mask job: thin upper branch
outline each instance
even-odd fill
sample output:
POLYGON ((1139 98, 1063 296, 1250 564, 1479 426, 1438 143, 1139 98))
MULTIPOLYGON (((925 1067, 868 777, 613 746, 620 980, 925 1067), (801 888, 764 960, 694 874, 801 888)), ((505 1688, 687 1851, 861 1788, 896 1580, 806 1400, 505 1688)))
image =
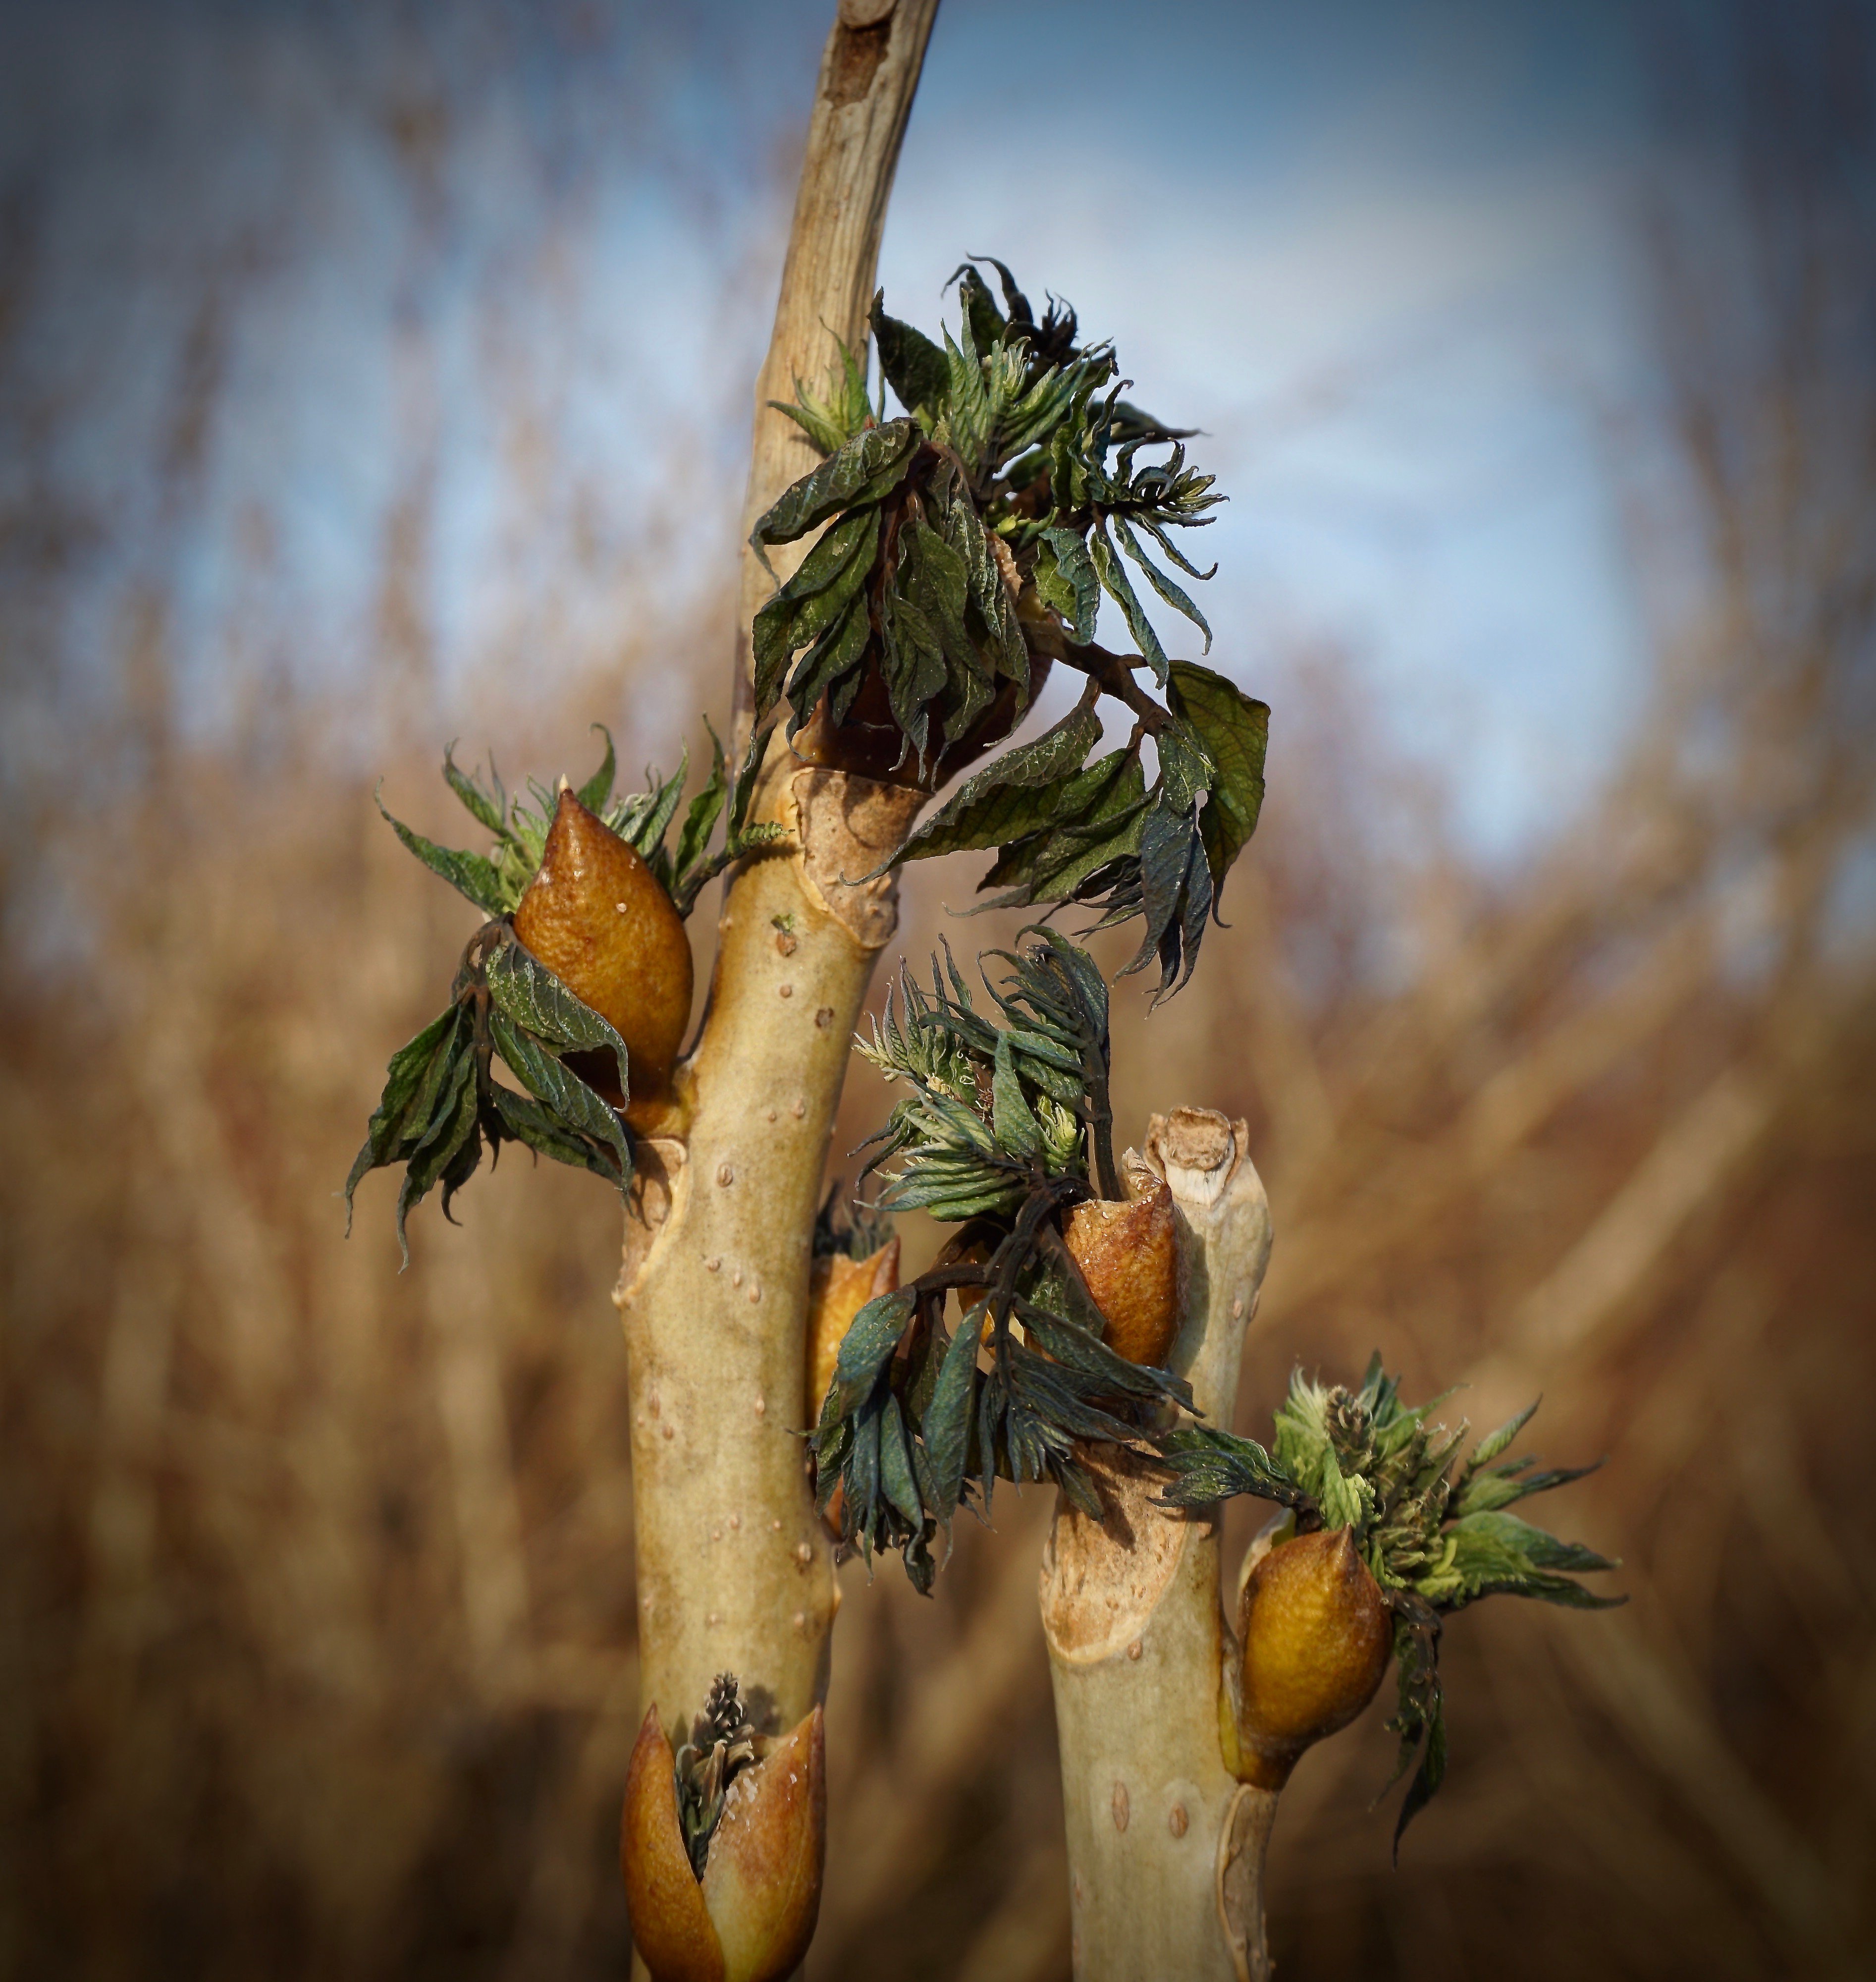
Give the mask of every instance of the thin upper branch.
MULTIPOLYGON (((745 743, 754 712, 749 629, 755 612, 768 597, 773 582, 746 544, 755 522, 788 485, 815 466, 818 459, 798 428, 768 403, 792 399, 797 379, 820 385, 837 361, 836 339, 857 348, 865 334, 890 187, 938 0, 842 0, 824 52, 769 350, 757 382, 751 467, 743 512, 733 719, 737 750, 745 743)), ((804 544, 771 553, 783 577, 808 548, 804 544)))

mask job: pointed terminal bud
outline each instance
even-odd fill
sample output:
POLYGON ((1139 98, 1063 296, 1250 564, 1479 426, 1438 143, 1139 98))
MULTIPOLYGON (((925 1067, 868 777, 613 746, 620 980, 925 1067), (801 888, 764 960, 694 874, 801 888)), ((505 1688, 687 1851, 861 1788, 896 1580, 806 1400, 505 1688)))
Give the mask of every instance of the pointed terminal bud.
POLYGON ((825 1860, 826 1807, 823 1711, 818 1705, 788 1735, 773 1743, 761 1761, 738 1773, 727 1791, 723 1814, 713 1837, 700 1890, 724 1958, 725 1982, 778 1982, 793 1972, 806 1954, 817 1923, 825 1860))
POLYGON ((896 1290, 899 1283, 900 1241, 896 1236, 872 1253, 858 1260, 843 1253, 824 1255, 814 1260, 811 1273, 808 1325, 805 1423, 814 1425, 833 1380, 841 1343, 858 1310, 875 1296, 896 1290))
POLYGON ((1099 1200, 1078 1204, 1067 1220, 1065 1235, 1068 1249, 1108 1322, 1105 1340, 1117 1353, 1137 1365, 1161 1365, 1171 1352, 1179 1330, 1178 1261, 1172 1194, 1163 1180, 1142 1170, 1133 1175, 1136 1195, 1130 1200, 1099 1200))
POLYGON ((1371 1701, 1387 1667, 1392 1646, 1392 1618, 1385 1599, 1354 1544, 1351 1530, 1320 1530, 1278 1543, 1257 1563, 1239 1598, 1239 1634, 1242 1647, 1235 1701, 1227 1702, 1221 1730, 1228 1767, 1242 1780, 1269 1790, 1281 1789, 1304 1750, 1352 1721, 1371 1701))
MULTIPOLYGON (((641 1130, 655 1129, 668 1100, 671 1072, 688 1022, 692 989, 692 960, 685 926, 669 896, 639 854, 562 785, 538 871, 514 912, 514 928, 521 943, 579 998, 613 1024, 628 1047, 631 1093, 625 1119, 641 1130)), ((617 1106, 621 1099, 610 1055, 598 1053, 568 1056, 574 1070, 617 1106)))
POLYGON ((686 1850, 678 1823, 674 1753, 654 1703, 648 1712, 628 1766, 621 1832, 621 1861, 633 1944, 656 1982, 727 1982, 723 1950, 686 1850))

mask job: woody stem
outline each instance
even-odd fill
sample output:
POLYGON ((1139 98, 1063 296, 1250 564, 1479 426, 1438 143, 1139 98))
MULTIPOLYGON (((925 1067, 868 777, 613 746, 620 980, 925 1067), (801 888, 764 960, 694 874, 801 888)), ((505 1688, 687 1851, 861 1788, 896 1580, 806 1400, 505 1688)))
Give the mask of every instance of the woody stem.
MULTIPOLYGON (((1051 1668, 1065 1793, 1075 1982, 1123 1982, 1144 1974, 1175 1974, 1195 1982, 1259 1982, 1269 1974, 1263 1927, 1263 1862, 1275 1795, 1237 1782, 1225 1767, 1219 1743, 1220 1682, 1231 1642, 1221 1609, 1217 1510, 1171 1510, 1156 1503, 1159 1475, 1133 1455, 1090 1450, 1082 1453, 1108 1512, 1099 1523, 1060 1502, 1043 1563, 1041 1607, 1051 1668)), ((1150 1125, 1146 1156, 1171 1187, 1178 1213, 1183 1317, 1169 1365, 1191 1383, 1195 1406, 1211 1423, 1230 1424, 1244 1340, 1270 1250, 1268 1203, 1245 1152, 1245 1126, 1208 1111, 1181 1109, 1150 1125)))

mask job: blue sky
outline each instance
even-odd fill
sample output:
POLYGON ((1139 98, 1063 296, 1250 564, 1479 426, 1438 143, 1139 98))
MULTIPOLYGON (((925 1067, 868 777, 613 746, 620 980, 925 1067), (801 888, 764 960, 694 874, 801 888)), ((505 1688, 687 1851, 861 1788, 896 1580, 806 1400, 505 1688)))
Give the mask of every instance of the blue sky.
MULTIPOLYGON (((164 7, 16 5, 0 30, 0 172, 35 204, 41 244, 12 349, 0 352, 0 506, 56 500, 91 526, 52 602, 5 572, 13 668, 105 692, 133 588, 163 591, 195 720, 213 726, 245 667, 350 686, 380 664, 387 519, 414 503, 422 520, 415 601, 448 722, 472 737, 477 681, 561 665, 603 666, 621 631, 686 623, 726 572, 752 377, 772 306, 788 152, 805 111, 827 8, 528 6, 478 0, 405 16, 196 1, 164 7), (192 469, 178 470, 177 385, 208 339, 217 380, 192 469), (34 405, 58 409, 22 448, 17 423, 34 405)), ((1072 5, 945 0, 905 152, 881 272, 895 309, 930 325, 961 254, 996 252, 1115 341, 1145 403, 1205 433, 1194 450, 1232 499, 1208 536, 1215 659, 1277 704, 1298 654, 1333 646, 1370 691, 1384 735, 1438 771, 1468 843, 1500 859, 1539 841, 1597 777, 1644 684, 1647 642, 1605 433, 1646 394, 1649 361, 1632 290, 1630 209, 1646 154, 1638 59, 1615 5, 1072 5)), ((688 682, 641 690, 624 716, 648 752, 690 721, 688 682)))

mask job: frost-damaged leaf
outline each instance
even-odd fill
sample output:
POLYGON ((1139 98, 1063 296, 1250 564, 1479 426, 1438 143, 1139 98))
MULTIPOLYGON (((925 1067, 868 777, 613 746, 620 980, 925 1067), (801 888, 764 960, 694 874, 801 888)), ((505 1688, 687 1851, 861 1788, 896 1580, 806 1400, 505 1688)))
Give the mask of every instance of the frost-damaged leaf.
POLYGON ((823 535, 785 586, 756 616, 751 635, 757 720, 765 719, 779 693, 792 655, 838 622, 866 582, 877 546, 880 518, 877 508, 866 508, 843 518, 823 535))
POLYGON ((622 1039, 608 1020, 580 999, 510 932, 486 959, 485 970, 488 990, 495 1006, 512 1022, 558 1049, 609 1049, 616 1063, 621 1096, 629 1096, 627 1049, 622 1039))
POLYGON ((372 1169, 385 1166, 397 1160, 428 1125, 438 1094, 461 1046, 468 1016, 462 1006, 453 1004, 394 1054, 387 1066, 387 1079, 379 1101, 369 1120, 367 1136, 349 1171, 345 1186, 348 1233, 351 1225, 353 1197, 357 1185, 372 1169))
POLYGON ((1270 712, 1267 705, 1246 696, 1225 676, 1194 663, 1178 661, 1171 665, 1168 699, 1173 711, 1199 733, 1215 766, 1215 774, 1200 824, 1215 897, 1230 867, 1255 829, 1264 795, 1265 757, 1270 712))
POLYGON ((1158 682, 1164 688, 1168 681, 1169 663, 1162 645, 1146 615, 1119 557, 1106 536, 1105 526, 1098 522, 1090 536, 1088 549, 1103 589, 1120 606, 1141 656, 1148 662, 1158 682))
POLYGON ((837 1416, 851 1413, 865 1400, 911 1319, 916 1301, 916 1291, 908 1288, 875 1296, 857 1313, 841 1344, 826 1408, 837 1416))
POLYGON ((1438 1656, 1441 1624, 1438 1616, 1426 1603, 1409 1600, 1396 1617, 1394 1649, 1397 1673, 1397 1711, 1387 1724, 1400 1738, 1395 1773, 1381 1792, 1383 1796, 1418 1760, 1418 1764, 1397 1820, 1392 1846, 1397 1862, 1401 1838, 1414 1816, 1428 1803, 1442 1783, 1448 1757, 1438 1656))
POLYGON ((617 1170, 609 1155, 597 1148, 591 1141, 562 1126, 549 1110, 529 1096, 492 1081, 488 1083, 488 1095, 505 1136, 561 1164, 589 1170, 616 1184, 617 1170))
POLYGON ((1213 636, 1203 612, 1181 586, 1157 568, 1145 555, 1124 518, 1117 515, 1113 519, 1115 532, 1122 549, 1145 574, 1151 585, 1163 600, 1198 627, 1205 636, 1205 649, 1208 652, 1213 636))
POLYGON ((1067 620, 1072 639, 1085 645, 1095 638, 1099 604, 1100 579, 1080 532, 1060 526, 1047 529, 1041 534, 1045 554, 1038 558, 1035 578, 1040 596, 1067 620))
POLYGON ((1001 845, 1054 823, 1066 779, 1080 768, 1102 733, 1100 717, 1091 699, 1078 704, 1062 720, 1028 744, 1018 747, 965 781, 949 800, 912 835, 898 858, 911 859, 1001 845))
POLYGON ((1125 976, 1139 970, 1158 953, 1163 957, 1168 936, 1173 937, 1172 969, 1176 973, 1179 953, 1177 945, 1182 901, 1190 873, 1198 835, 1189 817, 1159 802, 1148 811, 1141 834, 1139 852, 1145 933, 1138 951, 1119 973, 1125 976))
POLYGON ((958 1506, 968 1458, 978 1346, 984 1311, 981 1305, 969 1309, 946 1347, 931 1399, 922 1418, 921 1434, 934 1490, 931 1511, 940 1521, 948 1521, 958 1506))
POLYGON ((870 619, 864 598, 854 598, 845 607, 844 616, 827 626, 801 661, 788 682, 788 695, 791 714, 788 729, 791 738, 810 721, 821 697, 851 676, 858 686, 858 669, 871 636, 870 619))
POLYGON ((964 560, 968 572, 970 594, 991 633, 996 648, 995 671, 1018 684, 1018 710, 1027 707, 1031 659, 1017 619, 1011 597, 980 516, 965 492, 958 491, 945 509, 943 535, 964 560))
POLYGON ((880 1432, 880 1485, 890 1505, 915 1530, 923 1524, 924 1509, 914 1474, 901 1407, 897 1397, 888 1393, 881 1411, 880 1432))
POLYGON ((793 541, 841 511, 861 503, 878 501, 900 479, 921 438, 917 422, 907 417, 866 429, 851 439, 812 472, 791 486, 757 522, 750 541, 760 556, 764 546, 793 541))
POLYGON ((915 328, 888 315, 884 309, 882 291, 875 294, 870 319, 885 379, 907 411, 934 425, 945 409, 948 371, 944 351, 915 328))
POLYGON ((404 1264, 409 1263, 406 1223, 408 1211, 419 1203, 460 1154, 467 1139, 475 1132, 477 1114, 476 1076, 473 1054, 460 1049, 452 1056, 438 1110, 410 1153, 396 1207, 396 1230, 404 1264))
POLYGON ((489 1013, 489 1033, 496 1051, 531 1094, 546 1106, 560 1122, 611 1151, 618 1163, 617 1186, 623 1191, 632 1171, 631 1153, 617 1115, 600 1096, 498 1008, 489 1013))
POLYGON ((490 916, 500 916, 513 906, 495 863, 482 856, 437 846, 395 818, 382 806, 382 797, 374 793, 379 810, 407 849, 432 869, 490 916))
POLYGON ((1138 853, 1145 799, 1145 779, 1137 756, 1124 749, 1111 752, 1078 772, 1062 787, 1059 819, 1055 829, 1005 845, 992 868, 978 884, 980 891, 998 887, 1008 889, 983 906, 1031 906, 1039 902, 1070 899, 1083 881, 1115 859, 1138 853))

